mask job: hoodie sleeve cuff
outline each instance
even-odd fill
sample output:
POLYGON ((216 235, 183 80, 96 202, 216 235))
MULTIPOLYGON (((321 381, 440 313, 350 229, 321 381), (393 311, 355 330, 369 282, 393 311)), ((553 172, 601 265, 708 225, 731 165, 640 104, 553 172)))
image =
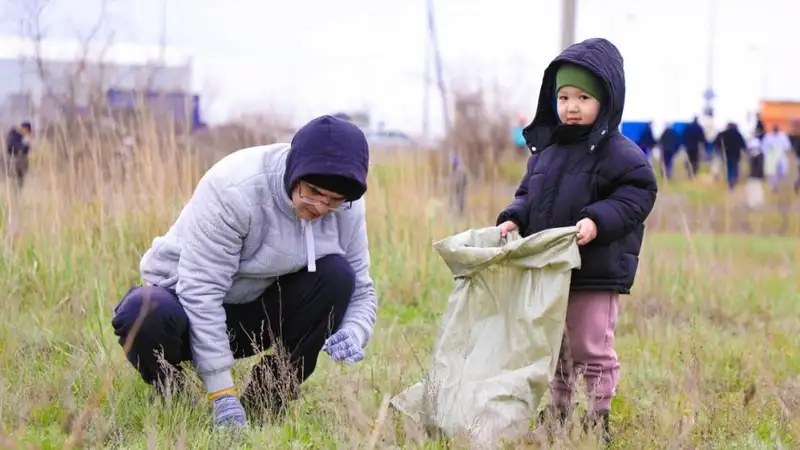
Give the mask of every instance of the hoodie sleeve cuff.
POLYGON ((209 394, 225 389, 234 387, 234 383, 230 369, 225 371, 221 371, 202 374, 200 376, 204 383, 209 394))
POLYGON ((357 340, 362 348, 366 346, 368 339, 367 333, 362 326, 354 323, 350 323, 344 326, 344 327, 349 330, 353 332, 357 340))

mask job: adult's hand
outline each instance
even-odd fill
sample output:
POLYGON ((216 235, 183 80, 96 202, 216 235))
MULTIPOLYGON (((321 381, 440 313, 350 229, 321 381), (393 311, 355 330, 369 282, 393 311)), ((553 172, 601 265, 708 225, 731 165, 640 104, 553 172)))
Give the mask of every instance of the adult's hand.
POLYGON ((349 329, 340 329, 328 338, 323 346, 323 350, 330 355, 331 359, 337 362, 341 362, 354 363, 363 360, 364 356, 364 352, 362 347, 355 332, 349 329))
POLYGON ((245 428, 247 424, 245 411, 239 399, 234 394, 225 394, 213 399, 214 427, 218 429, 223 428, 245 428))

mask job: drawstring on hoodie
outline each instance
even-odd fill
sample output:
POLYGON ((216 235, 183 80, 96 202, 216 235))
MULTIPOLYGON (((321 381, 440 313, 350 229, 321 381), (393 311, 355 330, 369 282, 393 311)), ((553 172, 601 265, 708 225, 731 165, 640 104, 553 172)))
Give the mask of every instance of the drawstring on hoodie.
POLYGON ((304 230, 306 242, 307 256, 307 266, 308 272, 315 272, 316 270, 315 244, 312 225, 310 222, 303 220, 301 222, 304 230))

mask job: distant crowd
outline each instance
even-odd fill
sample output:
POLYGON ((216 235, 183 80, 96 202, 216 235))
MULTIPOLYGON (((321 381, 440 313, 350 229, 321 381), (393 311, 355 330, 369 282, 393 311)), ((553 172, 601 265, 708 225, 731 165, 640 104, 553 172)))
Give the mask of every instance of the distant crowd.
MULTIPOLYGON (((740 169, 743 158, 748 164, 748 179, 758 182, 766 180, 773 191, 777 191, 789 174, 792 155, 795 155, 795 165, 800 161, 800 141, 790 139, 789 135, 777 125, 767 130, 761 117, 757 116, 755 128, 751 133, 743 134, 736 123, 730 122, 712 139, 707 139, 707 134, 696 116, 680 134, 669 123, 657 140, 653 135, 652 130, 649 126, 637 143, 649 157, 654 147, 660 150, 659 158, 663 176, 668 179, 672 178, 675 158, 683 150, 686 154, 686 168, 690 177, 695 177, 702 158, 710 162, 712 175, 718 176, 724 167, 728 189, 733 190, 741 180, 740 169)), ((800 190, 800 177, 794 183, 794 191, 800 190)))
MULTIPOLYGON (((723 169, 728 188, 733 191, 742 180, 741 169, 743 160, 748 164, 748 178, 750 184, 766 182, 773 191, 777 191, 789 176, 792 162, 800 167, 800 137, 791 137, 777 125, 767 129, 760 115, 757 115, 755 127, 750 133, 743 133, 735 122, 730 122, 718 133, 709 133, 708 128, 702 125, 698 116, 679 130, 672 124, 668 122, 658 139, 654 134, 651 123, 647 123, 641 133, 634 137, 630 136, 648 157, 658 166, 663 177, 667 179, 673 179, 675 162, 681 152, 685 152, 685 169, 689 177, 693 178, 697 175, 701 163, 706 162, 710 165, 711 173, 715 179, 721 178, 723 169)), ((527 148, 522 132, 527 123, 521 116, 513 132, 515 145, 522 150, 527 148)), ((796 193, 800 190, 800 173, 793 182, 793 188, 796 193)))

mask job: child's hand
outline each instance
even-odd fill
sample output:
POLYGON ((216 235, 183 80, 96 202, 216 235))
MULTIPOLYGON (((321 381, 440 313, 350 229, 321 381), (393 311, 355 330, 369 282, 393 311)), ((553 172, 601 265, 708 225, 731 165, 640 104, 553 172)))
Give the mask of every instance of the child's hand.
POLYGON ((499 225, 501 236, 502 237, 506 237, 507 233, 512 231, 516 231, 519 227, 512 221, 506 221, 499 225))
POLYGON ((588 218, 584 218, 579 221, 576 225, 578 229, 577 238, 577 245, 582 246, 588 244, 596 238, 597 234, 597 228, 595 222, 588 218))

